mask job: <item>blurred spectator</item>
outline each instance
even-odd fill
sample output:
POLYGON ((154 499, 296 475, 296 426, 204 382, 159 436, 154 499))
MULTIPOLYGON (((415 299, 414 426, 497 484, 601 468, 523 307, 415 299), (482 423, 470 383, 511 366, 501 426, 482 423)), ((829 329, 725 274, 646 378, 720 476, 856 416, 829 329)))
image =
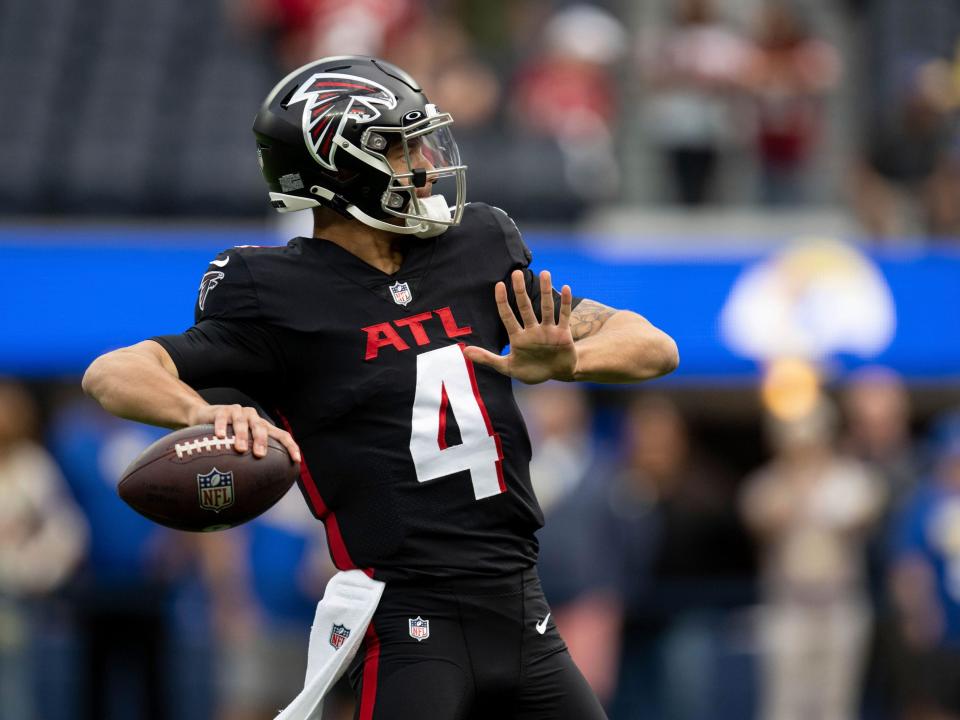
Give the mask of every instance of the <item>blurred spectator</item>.
POLYGON ((567 643, 573 659, 603 701, 610 697, 616 672, 620 603, 610 588, 597 587, 593 577, 596 549, 589 539, 591 517, 582 502, 596 494, 598 485, 605 482, 609 474, 609 460, 591 433, 591 415, 585 391, 581 386, 563 383, 548 383, 526 388, 519 398, 531 437, 533 456, 530 468, 531 480, 546 519, 546 526, 539 532, 540 550, 538 569, 555 623, 567 643))
POLYGON ((439 69, 432 81, 433 89, 430 97, 439 107, 453 114, 456 122, 458 142, 463 134, 479 128, 488 127, 495 118, 501 98, 501 89, 499 81, 491 68, 477 58, 464 56, 439 69))
POLYGON ((761 172, 761 200, 768 205, 792 205, 804 200, 804 173, 824 122, 823 94, 838 84, 841 65, 840 56, 832 46, 814 37, 799 15, 794 3, 784 0, 773 0, 760 5, 756 44, 745 68, 743 82, 754 101, 756 113, 756 146, 761 172))
POLYGON ((684 205, 701 205, 713 200, 715 178, 722 152, 735 139, 734 100, 748 55, 748 45, 717 14, 713 0, 675 0, 672 26, 661 31, 653 42, 641 47, 643 62, 653 92, 649 112, 649 129, 654 143, 660 147, 669 165, 676 199, 684 205))
POLYGON ((533 456, 530 467, 531 480, 543 513, 549 516, 553 508, 585 482, 597 482, 592 467, 600 460, 590 426, 592 417, 585 390, 580 386, 567 383, 552 382, 525 388, 519 398, 533 447, 533 456))
POLYGON ((747 480, 742 501, 743 514, 763 549, 762 579, 765 598, 760 634, 763 657, 763 717, 767 720, 829 720, 854 717, 870 619, 870 606, 866 598, 864 544, 868 530, 883 508, 884 494, 881 485, 859 461, 840 455, 834 448, 836 413, 824 398, 811 411, 789 418, 768 417, 768 430, 775 457, 747 480))
POLYGON ((960 35, 960 6, 935 0, 873 0, 866 6, 865 63, 863 117, 861 158, 853 174, 854 200, 863 225, 878 239, 925 234, 956 237, 960 232, 960 179, 956 167, 956 138, 958 101, 957 46, 960 35))
POLYGON ((0 379, 0 694, 3 717, 12 720, 32 720, 36 717, 32 699, 31 648, 31 611, 36 605, 36 599, 61 587, 77 567, 86 549, 87 526, 69 495, 59 470, 51 457, 32 437, 37 430, 37 412, 31 399, 22 386, 0 379))
POLYGON ((888 98, 892 109, 883 115, 873 116, 868 130, 866 151, 854 174, 854 198, 861 220, 869 233, 879 239, 920 232, 936 235, 957 234, 959 224, 956 203, 958 182, 948 155, 953 141, 954 117, 952 113, 953 75, 943 73, 942 63, 935 61, 919 63, 915 61, 900 69, 901 78, 898 91, 888 98))
POLYGON ((233 0, 228 7, 235 24, 261 29, 271 38, 277 63, 284 69, 291 70, 320 57, 339 55, 370 55, 380 57, 387 55, 389 47, 413 27, 421 15, 421 4, 415 0, 353 0, 345 3, 332 0, 233 0))
POLYGON ((566 182, 587 201, 611 198, 619 188, 619 171, 614 152, 613 135, 620 108, 612 70, 614 65, 625 53, 627 42, 626 29, 614 16, 596 6, 577 4, 562 9, 547 21, 542 34, 543 50, 517 71, 511 101, 513 118, 518 127, 555 139, 564 155, 566 182))
MULTIPOLYGON (((322 525, 311 515, 296 486, 266 514, 236 529, 202 537, 199 542, 217 644, 217 677, 219 685, 219 720, 259 720, 273 716, 299 693, 304 684, 309 636, 316 605, 335 570, 327 551, 322 525)), ((341 699, 337 696, 326 703, 325 717, 333 718, 341 699)))
MULTIPOLYGON (((503 125, 501 114, 502 87, 500 81, 490 65, 468 52, 435 69, 434 76, 423 81, 431 100, 443 111, 451 113, 455 120, 454 132, 463 161, 468 165, 470 177, 469 195, 499 207, 509 208, 511 213, 522 216, 538 206, 537 195, 543 193, 543 186, 532 182, 540 170, 537 165, 543 162, 543 151, 557 155, 554 146, 544 147, 542 142, 535 143, 532 148, 503 125), (536 157, 538 162, 527 162, 536 157)), ((556 190, 548 187, 548 195, 555 196, 556 190)), ((436 191, 447 192, 441 185, 436 191)))
POLYGON ((82 660, 78 669, 86 692, 73 709, 73 717, 94 720, 113 720, 139 713, 136 717, 161 720, 173 717, 170 696, 177 681, 166 670, 173 633, 171 606, 174 583, 190 562, 186 554, 185 535, 172 533, 140 516, 121 502, 116 493, 116 484, 126 466, 150 444, 168 431, 121 420, 104 412, 94 402, 82 397, 65 402, 54 415, 49 434, 50 446, 61 465, 72 490, 90 524, 90 553, 75 590, 82 660))
POLYGON ((611 706, 612 718, 667 718, 681 720, 711 717, 716 689, 719 624, 714 612, 739 600, 736 589, 746 555, 744 537, 736 516, 732 486, 717 468, 692 446, 687 424, 675 405, 665 397, 638 395, 628 408, 624 433, 624 461, 608 490, 604 525, 608 544, 601 552, 619 563, 618 583, 625 605, 622 661, 616 695, 611 706))
POLYGON ((903 510, 893 544, 893 559, 890 580, 891 594, 897 610, 904 653, 902 658, 900 683, 905 714, 911 720, 948 720, 960 718, 960 414, 955 413, 942 420, 936 432, 936 463, 932 480, 920 489, 903 510))
MULTIPOLYGON (((401 33, 397 31, 395 40, 384 48, 383 57, 401 67, 417 80, 433 103, 437 103, 433 93, 437 78, 449 68, 463 61, 480 61, 475 56, 470 38, 456 15, 426 11, 419 3, 415 3, 420 12, 407 18, 401 33)), ((484 87, 480 87, 481 98, 478 104, 482 104, 484 87)))
POLYGON ((623 460, 618 468, 599 476, 600 482, 585 483, 555 509, 543 539, 545 553, 557 552, 550 542, 562 532, 567 536, 568 572, 579 574, 585 589, 558 614, 558 624, 579 667, 608 706, 611 718, 686 719, 709 717, 718 625, 711 613, 730 600, 732 580, 742 571, 745 551, 732 500, 730 486, 690 448, 687 426, 676 407, 667 398, 639 395, 631 402, 625 423, 623 460))
POLYGON ((888 498, 877 529, 867 541, 869 581, 874 611, 874 622, 865 679, 865 699, 868 707, 890 708, 895 700, 895 690, 890 680, 896 674, 899 664, 897 644, 897 624, 888 599, 887 588, 890 528, 893 519, 901 509, 904 501, 915 489, 920 473, 919 461, 910 434, 910 399, 902 378, 889 368, 870 366, 854 371, 846 380, 841 397, 846 423, 846 430, 842 445, 844 451, 864 462, 883 483, 888 498))
POLYGON ((868 464, 885 483, 890 507, 895 508, 915 487, 919 470, 918 460, 914 451, 910 430, 910 399, 902 378, 893 371, 884 367, 874 366, 858 370, 849 376, 843 389, 842 404, 846 420, 846 432, 843 445, 845 451, 868 464))

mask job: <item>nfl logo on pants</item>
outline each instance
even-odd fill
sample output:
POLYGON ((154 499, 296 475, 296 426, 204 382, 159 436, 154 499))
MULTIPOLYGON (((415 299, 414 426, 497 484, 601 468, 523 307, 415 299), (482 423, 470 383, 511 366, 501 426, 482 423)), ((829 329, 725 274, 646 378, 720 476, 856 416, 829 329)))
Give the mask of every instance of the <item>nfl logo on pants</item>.
POLYGON ((410 636, 419 642, 428 638, 430 634, 429 625, 429 620, 425 620, 419 616, 414 619, 409 619, 409 632, 410 636))
POLYGON ((329 642, 334 649, 339 650, 343 645, 346 639, 350 636, 351 630, 342 625, 333 624, 331 632, 329 642))

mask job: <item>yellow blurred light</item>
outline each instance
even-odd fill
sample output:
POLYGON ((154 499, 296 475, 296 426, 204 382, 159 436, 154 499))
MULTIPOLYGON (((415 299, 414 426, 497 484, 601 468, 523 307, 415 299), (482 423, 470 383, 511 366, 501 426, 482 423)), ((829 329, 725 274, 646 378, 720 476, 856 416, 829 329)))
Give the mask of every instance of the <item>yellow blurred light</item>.
POLYGON ((772 361, 767 367, 761 383, 761 399, 766 410, 777 419, 788 421, 806 416, 815 408, 820 395, 820 377, 814 365, 804 360, 793 358, 783 358, 772 361))

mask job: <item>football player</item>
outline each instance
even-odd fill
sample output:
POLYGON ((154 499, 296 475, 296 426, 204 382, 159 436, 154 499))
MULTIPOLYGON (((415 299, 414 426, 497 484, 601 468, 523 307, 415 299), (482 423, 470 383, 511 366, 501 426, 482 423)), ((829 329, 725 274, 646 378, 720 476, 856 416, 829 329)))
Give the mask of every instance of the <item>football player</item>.
POLYGON ((232 424, 238 451, 264 456, 268 437, 278 438, 302 465, 301 490, 312 511, 325 525, 333 562, 341 569, 359 568, 387 585, 350 672, 360 720, 491 718, 591 720, 605 714, 571 660, 553 624, 535 570, 541 513, 529 482, 530 443, 510 386, 514 379, 534 384, 549 380, 633 383, 670 373, 678 364, 677 345, 640 315, 554 290, 550 273, 530 271, 531 255, 513 221, 500 209, 465 201, 465 170, 451 132, 452 117, 428 102, 417 82, 402 70, 378 59, 346 56, 322 59, 294 71, 273 88, 254 121, 257 154, 273 206, 280 211, 313 210, 314 237, 292 239, 284 248, 236 247, 216 256, 201 279, 193 326, 180 335, 156 337, 94 360, 83 385, 110 413, 172 428, 212 422, 221 438, 232 424), (197 390, 233 386, 257 401, 284 429, 269 423, 249 407, 207 404, 197 390), (442 182, 451 184, 450 199, 433 191, 442 182))

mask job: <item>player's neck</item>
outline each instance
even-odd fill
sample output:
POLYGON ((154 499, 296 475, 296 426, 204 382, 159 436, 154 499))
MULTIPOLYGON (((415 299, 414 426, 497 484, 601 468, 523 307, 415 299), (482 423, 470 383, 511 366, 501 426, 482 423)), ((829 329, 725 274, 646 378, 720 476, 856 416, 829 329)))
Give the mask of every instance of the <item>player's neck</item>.
POLYGON ((403 260, 401 236, 373 228, 356 221, 343 218, 315 217, 313 238, 335 243, 370 265, 387 274, 393 274, 399 270, 403 260))

